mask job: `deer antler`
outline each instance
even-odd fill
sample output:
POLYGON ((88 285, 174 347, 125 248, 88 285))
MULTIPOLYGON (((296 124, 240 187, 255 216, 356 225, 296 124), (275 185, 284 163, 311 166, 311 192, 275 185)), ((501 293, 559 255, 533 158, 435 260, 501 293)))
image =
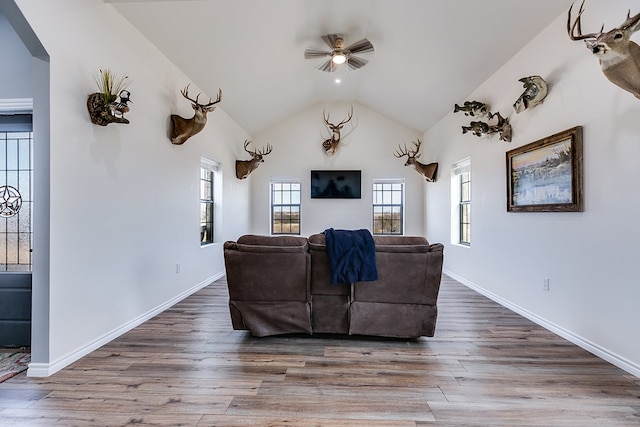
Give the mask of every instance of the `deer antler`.
POLYGON ((253 156, 257 153, 255 151, 251 151, 247 149, 248 145, 253 141, 247 140, 245 140, 244 145, 244 150, 253 156))
POLYGON ((202 93, 198 93, 195 100, 188 96, 188 88, 189 90, 190 82, 181 92, 182 95, 187 99, 197 105, 203 106, 204 107, 208 107, 217 103, 221 102, 221 95, 222 93, 220 88, 216 99, 214 102, 210 97, 208 104, 199 104, 198 101, 199 95, 202 93))
POLYGON ((206 107, 210 107, 208 106, 214 105, 220 102, 221 102, 221 98, 222 92, 220 88, 217 97, 215 101, 211 101, 211 97, 208 104, 204 105, 206 107))
POLYGON ((419 139, 417 139, 417 142, 412 141, 413 144, 415 148, 410 150, 407 147, 405 143, 404 147, 404 151, 399 145, 399 151, 395 151, 394 154, 397 158, 400 158, 406 155, 409 158, 416 157, 420 157, 418 156, 420 155, 416 156, 419 151, 422 141, 419 139))
POLYGON ((326 110, 324 108, 323 111, 323 119, 325 123, 327 126, 331 126, 332 124, 329 122, 330 114, 326 114, 326 110))
POLYGON ((267 144, 264 150, 264 152, 262 149, 251 151, 247 149, 248 145, 253 141, 247 140, 245 140, 244 144, 244 148, 246 152, 247 152, 254 157, 258 155, 263 156, 269 155, 273 148, 268 142, 267 144))
POLYGON ((195 100, 189 97, 188 94, 190 83, 181 91, 181 94, 188 100, 196 104, 198 104, 198 102, 197 101, 200 94, 200 92, 197 96, 195 100))
POLYGON ((349 113, 346 119, 340 122, 336 127, 340 127, 345 124, 349 122, 352 118, 353 114, 353 107, 352 105, 349 113))
POLYGON ((400 145, 399 146, 399 150, 394 151, 394 156, 398 158, 400 158, 406 155, 407 156, 409 157, 409 154, 407 148, 405 143, 404 147, 404 151, 400 145))
POLYGON ((625 30, 629 28, 635 24, 640 18, 640 13, 637 14, 632 17, 630 15, 630 10, 628 10, 627 18, 624 23, 620 26, 620 29, 625 30))
POLYGON ((264 152, 262 150, 258 150, 258 154, 263 155, 261 156, 265 156, 268 155, 272 150, 273 148, 268 142, 264 152))
POLYGON ((571 15, 573 4, 571 6, 568 12, 567 27, 567 31, 571 40, 577 41, 578 40, 590 39, 594 39, 603 33, 604 29, 604 23, 599 32, 595 33, 582 34, 581 25, 581 16, 584 11, 584 0, 583 0, 580 6, 576 20, 571 24, 571 15))
POLYGON ((347 123, 352 119, 353 113, 353 107, 352 105, 349 113, 346 119, 335 125, 329 122, 330 114, 326 114, 326 110, 323 110, 323 118, 326 125, 332 129, 337 129, 347 123))
MULTIPOLYGON (((413 156, 417 156, 415 155, 419 152, 422 141, 419 139, 417 139, 417 143, 412 141, 415 147, 415 150, 412 150, 412 152, 413 156)), ((417 157, 419 157, 418 155, 417 157)))

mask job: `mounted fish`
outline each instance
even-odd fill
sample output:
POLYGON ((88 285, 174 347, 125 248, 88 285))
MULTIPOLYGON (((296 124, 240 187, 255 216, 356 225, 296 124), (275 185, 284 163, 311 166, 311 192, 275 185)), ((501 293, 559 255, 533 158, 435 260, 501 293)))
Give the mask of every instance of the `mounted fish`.
POLYGON ((467 116, 480 117, 485 117, 489 112, 489 107, 484 103, 477 101, 465 101, 462 107, 457 104, 454 105, 454 113, 461 111, 467 116))
POLYGON ((509 119, 501 116, 499 112, 495 113, 489 113, 489 120, 492 120, 496 116, 498 119, 497 123, 493 125, 482 121, 472 121, 469 126, 462 126, 462 133, 465 134, 469 132, 478 137, 486 137, 496 133, 500 133, 499 139, 507 142, 511 142, 512 136, 512 128, 509 123, 509 119))
POLYGON ((540 76, 534 75, 535 76, 524 77, 518 80, 523 83, 525 90, 515 102, 513 105, 514 110, 519 113, 530 107, 532 108, 541 103, 542 103, 547 94, 548 90, 546 82, 540 76))
POLYGON ((472 121, 469 126, 462 126, 462 133, 465 134, 469 132, 478 137, 485 137, 489 135, 489 126, 487 123, 480 121, 472 121))
POLYGON ((506 142, 511 142, 512 138, 512 128, 509 122, 509 117, 505 118, 501 116, 499 112, 494 113, 489 113, 489 119, 492 119, 497 116, 499 121, 494 125, 489 126, 492 133, 500 133, 499 139, 506 142))

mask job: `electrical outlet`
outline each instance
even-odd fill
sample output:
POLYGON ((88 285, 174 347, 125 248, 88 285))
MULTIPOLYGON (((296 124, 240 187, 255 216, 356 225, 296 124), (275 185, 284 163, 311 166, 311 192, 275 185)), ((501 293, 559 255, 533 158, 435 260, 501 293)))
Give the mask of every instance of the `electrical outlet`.
POLYGON ((544 278, 543 281, 543 290, 545 291, 549 291, 549 278, 544 278))
POLYGON ((178 262, 176 265, 176 273, 180 273, 181 269, 181 266, 178 262))

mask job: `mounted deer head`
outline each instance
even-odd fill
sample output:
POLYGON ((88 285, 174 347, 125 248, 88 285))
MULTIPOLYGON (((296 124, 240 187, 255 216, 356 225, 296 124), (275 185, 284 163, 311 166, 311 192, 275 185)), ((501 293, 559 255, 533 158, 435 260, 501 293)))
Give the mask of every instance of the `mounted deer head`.
POLYGON ((416 160, 421 155, 418 154, 422 141, 418 138, 416 142, 412 142, 415 148, 411 149, 407 149, 406 143, 403 150, 399 145, 399 150, 394 153, 395 157, 400 158, 407 155, 407 159, 405 166, 413 165, 415 170, 425 178, 429 182, 435 182, 438 163, 431 163, 426 165, 416 160))
POLYGON ((573 3, 568 12, 567 31, 571 40, 584 40, 586 45, 599 60, 604 75, 614 84, 640 98, 640 46, 630 40, 631 35, 640 29, 640 12, 631 18, 629 10, 626 20, 618 27, 604 33, 604 24, 598 32, 582 34, 581 25, 581 16, 584 11, 584 0, 583 1, 573 24, 571 15, 573 3))
POLYGON ((248 177, 250 173, 256 169, 260 164, 260 163, 264 162, 263 156, 267 155, 271 152, 273 147, 269 144, 267 144, 264 150, 259 150, 251 151, 247 149, 247 148, 251 141, 245 139, 244 148, 253 158, 250 160, 236 160, 236 177, 239 179, 244 179, 248 177))
POLYGON ((347 122, 348 123, 352 118, 353 114, 353 106, 351 109, 346 119, 337 124, 333 124, 329 122, 329 114, 325 115, 325 111, 323 109, 323 117, 326 127, 332 132, 332 136, 328 139, 323 142, 322 145, 327 155, 331 155, 335 154, 336 150, 341 138, 341 130, 347 122))
POLYGON ((192 107, 194 110, 194 116, 189 119, 176 115, 171 115, 173 127, 171 138, 171 142, 176 145, 181 145, 188 139, 199 132, 205 127, 207 119, 207 114, 215 109, 215 105, 221 101, 221 90, 220 88, 215 102, 210 99, 208 104, 200 104, 198 100, 200 93, 197 95, 195 100, 188 96, 189 83, 180 93, 187 99, 192 102, 192 107))

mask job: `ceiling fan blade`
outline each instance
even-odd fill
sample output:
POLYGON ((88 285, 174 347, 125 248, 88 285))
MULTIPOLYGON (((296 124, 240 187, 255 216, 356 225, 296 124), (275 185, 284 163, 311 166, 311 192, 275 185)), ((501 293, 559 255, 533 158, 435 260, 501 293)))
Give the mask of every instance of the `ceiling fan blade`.
POLYGON ((335 49, 336 44, 335 44, 337 39, 343 37, 339 34, 328 34, 324 36, 321 36, 322 39, 332 50, 335 49))
POLYGON ((333 67, 332 66, 332 60, 330 59, 328 60, 318 67, 317 66, 318 70, 319 70, 327 72, 331 72, 333 67))
POLYGON ((352 56, 349 56, 347 63, 348 63, 349 68, 354 70, 362 67, 368 63, 368 61, 364 59, 352 56))
POLYGON ((311 59, 324 57, 332 55, 331 54, 331 52, 321 50, 312 48, 309 48, 305 50, 304 54, 304 58, 307 59, 311 59))
POLYGON ((351 52, 349 53, 356 54, 369 53, 374 51, 374 48, 371 42, 365 38, 357 42, 352 44, 345 49, 351 52))

